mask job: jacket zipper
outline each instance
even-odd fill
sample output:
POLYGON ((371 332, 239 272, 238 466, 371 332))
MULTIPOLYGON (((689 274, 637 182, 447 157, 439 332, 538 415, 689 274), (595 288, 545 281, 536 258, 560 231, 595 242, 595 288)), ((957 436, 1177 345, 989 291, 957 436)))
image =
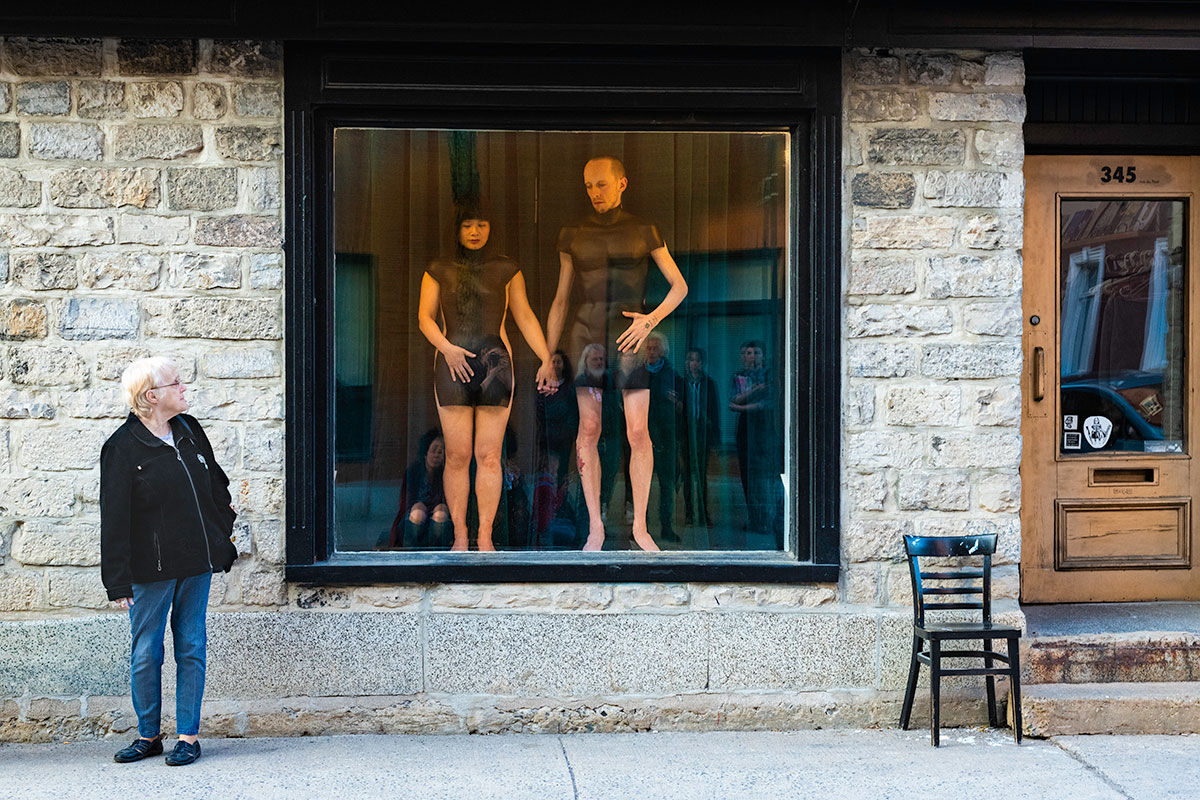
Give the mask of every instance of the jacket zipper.
POLYGON ((211 558, 211 549, 207 539, 207 533, 200 504, 198 498, 193 482, 180 453, 176 446, 170 445, 174 451, 179 462, 188 480, 196 506, 199 519, 201 523, 201 532, 205 544, 206 552, 210 569, 214 569, 211 558))
POLYGON ((161 556, 161 549, 158 531, 154 531, 153 538, 155 546, 157 563, 157 569, 160 573, 162 571, 161 556))

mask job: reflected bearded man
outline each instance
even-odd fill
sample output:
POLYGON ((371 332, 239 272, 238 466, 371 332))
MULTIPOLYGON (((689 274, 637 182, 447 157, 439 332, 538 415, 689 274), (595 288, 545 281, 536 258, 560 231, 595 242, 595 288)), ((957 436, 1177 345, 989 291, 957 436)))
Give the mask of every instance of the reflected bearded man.
MULTIPOLYGON (((628 181, 623 163, 613 156, 602 156, 589 160, 584 167, 584 186, 593 210, 589 215, 560 231, 558 246, 560 265, 559 281, 547 324, 550 350, 557 348, 564 333, 568 335, 567 351, 578 358, 589 344, 603 344, 610 365, 621 365, 609 391, 621 391, 631 453, 629 470, 633 493, 633 539, 642 550, 659 550, 647 529, 646 515, 654 462, 653 445, 649 434, 650 378, 640 351, 645 339, 686 298, 688 286, 655 225, 628 212, 621 203, 628 181), (644 298, 649 262, 653 261, 671 288, 661 303, 647 314, 644 298), (568 312, 577 282, 577 302, 568 328, 568 312)), ((580 421, 576 445, 583 492, 589 516, 589 532, 584 550, 602 550, 606 534, 600 511, 601 468, 597 445, 602 432, 602 408, 606 382, 585 371, 576 382, 580 421)))

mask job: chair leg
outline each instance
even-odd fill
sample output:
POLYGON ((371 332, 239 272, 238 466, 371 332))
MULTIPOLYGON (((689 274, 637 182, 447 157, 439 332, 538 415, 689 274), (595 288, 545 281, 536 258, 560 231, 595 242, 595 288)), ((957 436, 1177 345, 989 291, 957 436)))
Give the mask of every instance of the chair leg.
POLYGON ((1007 640, 1007 648, 1010 664, 1010 693, 1009 702, 1013 704, 1013 723, 1015 742, 1020 745, 1022 738, 1022 724, 1020 683, 1019 640, 1014 637, 1007 640))
MULTIPOLYGON (((992 727, 999 727, 999 719, 996 702, 995 679, 993 675, 986 675, 986 689, 988 709, 989 725, 992 727)), ((983 639, 984 652, 992 652, 993 639, 983 639)), ((993 660, 991 656, 984 656, 985 667, 990 670, 993 666, 993 660)))
POLYGON ((908 679, 900 720, 900 726, 902 730, 908 730, 919 674, 920 663, 918 657, 921 647, 921 638, 914 635, 912 645, 912 649, 908 679))
POLYGON ((930 639, 930 646, 931 676, 930 693, 931 721, 931 745, 937 748, 940 744, 940 679, 941 675, 940 654, 940 642, 936 639, 930 639))

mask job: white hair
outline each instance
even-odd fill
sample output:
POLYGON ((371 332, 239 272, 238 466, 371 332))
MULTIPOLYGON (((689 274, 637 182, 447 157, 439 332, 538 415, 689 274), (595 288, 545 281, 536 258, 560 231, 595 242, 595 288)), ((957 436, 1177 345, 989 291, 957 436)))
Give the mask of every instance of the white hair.
POLYGON ((170 359, 160 356, 154 356, 135 360, 127 366, 120 377, 127 404, 136 415, 144 417, 150 414, 151 408, 146 398, 146 392, 164 384, 172 374, 177 374, 177 368, 170 359))
POLYGON ((607 365, 607 352, 602 344, 592 343, 585 346, 581 352, 577 368, 577 377, 582 377, 590 373, 586 365, 590 353, 594 351, 598 351, 605 356, 607 365))

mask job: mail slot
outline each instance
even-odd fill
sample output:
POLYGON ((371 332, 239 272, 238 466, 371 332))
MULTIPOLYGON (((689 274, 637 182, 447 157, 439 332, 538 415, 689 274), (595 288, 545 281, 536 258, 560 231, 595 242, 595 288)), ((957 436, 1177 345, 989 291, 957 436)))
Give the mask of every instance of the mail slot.
POLYGON ((1089 473, 1089 485, 1094 486, 1123 485, 1158 485, 1158 468, 1090 468, 1089 473))

